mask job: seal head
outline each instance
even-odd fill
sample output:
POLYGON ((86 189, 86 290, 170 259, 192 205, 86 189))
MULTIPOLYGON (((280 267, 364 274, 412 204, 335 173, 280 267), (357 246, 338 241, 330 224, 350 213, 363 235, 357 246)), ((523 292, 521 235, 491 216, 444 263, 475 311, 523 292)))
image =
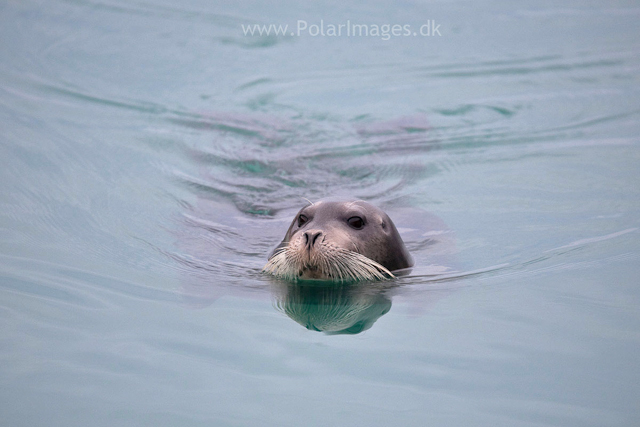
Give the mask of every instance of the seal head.
POLYGON ((272 253, 263 271, 289 280, 306 279, 314 279, 338 281, 377 280, 395 277, 391 271, 412 267, 413 262, 395 226, 386 213, 365 201, 340 202, 330 201, 320 201, 302 208, 293 220, 282 242, 272 253))

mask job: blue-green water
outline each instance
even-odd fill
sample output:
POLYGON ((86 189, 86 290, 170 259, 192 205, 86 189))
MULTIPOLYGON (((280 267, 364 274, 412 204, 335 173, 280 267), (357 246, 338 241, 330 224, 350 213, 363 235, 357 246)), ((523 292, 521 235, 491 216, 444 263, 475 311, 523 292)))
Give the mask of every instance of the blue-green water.
POLYGON ((640 424, 640 7, 634 2, 366 2, 356 5, 330 1, 217 3, 202 0, 172 1, 76 0, 60 1, 0 0, 0 412, 3 426, 388 426, 462 425, 477 426, 632 426, 640 424), (267 278, 259 272, 297 209, 307 202, 329 196, 362 198, 384 208, 394 220, 416 260, 414 272, 391 283, 350 289, 304 289, 267 278), (304 314, 342 312, 361 309, 360 333, 334 335, 306 329, 304 314), (328 27, 348 24, 409 26, 411 32, 430 22, 430 36, 327 36, 328 27), (243 36, 243 25, 288 25, 288 35, 243 36), (295 34, 302 20, 310 29, 295 34), (310 34, 320 24, 325 36, 310 34))

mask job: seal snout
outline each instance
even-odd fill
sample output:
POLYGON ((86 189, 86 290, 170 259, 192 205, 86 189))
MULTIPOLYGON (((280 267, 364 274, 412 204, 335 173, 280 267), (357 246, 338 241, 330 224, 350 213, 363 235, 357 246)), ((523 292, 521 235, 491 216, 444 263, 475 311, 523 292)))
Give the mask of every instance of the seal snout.
POLYGON ((309 230, 304 233, 305 244, 305 248, 309 251, 313 248, 316 243, 321 243, 324 238, 324 233, 320 230, 309 230))

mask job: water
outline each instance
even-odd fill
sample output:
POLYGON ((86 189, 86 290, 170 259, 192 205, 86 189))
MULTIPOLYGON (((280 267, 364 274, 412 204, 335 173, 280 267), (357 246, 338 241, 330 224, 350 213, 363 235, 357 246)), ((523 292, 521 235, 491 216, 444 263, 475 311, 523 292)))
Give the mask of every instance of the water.
POLYGON ((4 1, 0 2, 0 371, 2 424, 11 426, 90 425, 216 426, 387 425, 634 426, 640 422, 640 389, 639 188, 640 10, 634 2, 455 2, 346 5, 342 2, 217 4, 193 0, 177 5, 164 1, 4 1), (259 271, 304 200, 332 196, 366 199, 389 212, 417 262, 412 274, 395 282, 348 288, 301 288, 265 277, 259 271), (439 25, 440 35, 383 37, 243 36, 242 25, 318 25, 362 24, 439 25), (305 328, 305 315, 340 324, 347 333, 329 334, 305 328), (356 323, 344 319, 349 310, 361 313, 356 323))

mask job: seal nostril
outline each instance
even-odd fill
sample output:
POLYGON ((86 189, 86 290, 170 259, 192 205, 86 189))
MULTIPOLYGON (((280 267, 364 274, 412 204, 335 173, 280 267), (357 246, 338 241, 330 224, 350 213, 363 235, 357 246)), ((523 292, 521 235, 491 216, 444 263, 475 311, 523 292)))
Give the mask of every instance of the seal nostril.
POLYGON ((313 237, 311 245, 315 245, 316 241, 322 234, 322 232, 319 232, 313 237))
POLYGON ((323 232, 319 230, 311 230, 304 233, 305 241, 305 245, 309 250, 317 243, 315 242, 320 242, 323 240, 318 240, 318 238, 322 236, 323 232))

